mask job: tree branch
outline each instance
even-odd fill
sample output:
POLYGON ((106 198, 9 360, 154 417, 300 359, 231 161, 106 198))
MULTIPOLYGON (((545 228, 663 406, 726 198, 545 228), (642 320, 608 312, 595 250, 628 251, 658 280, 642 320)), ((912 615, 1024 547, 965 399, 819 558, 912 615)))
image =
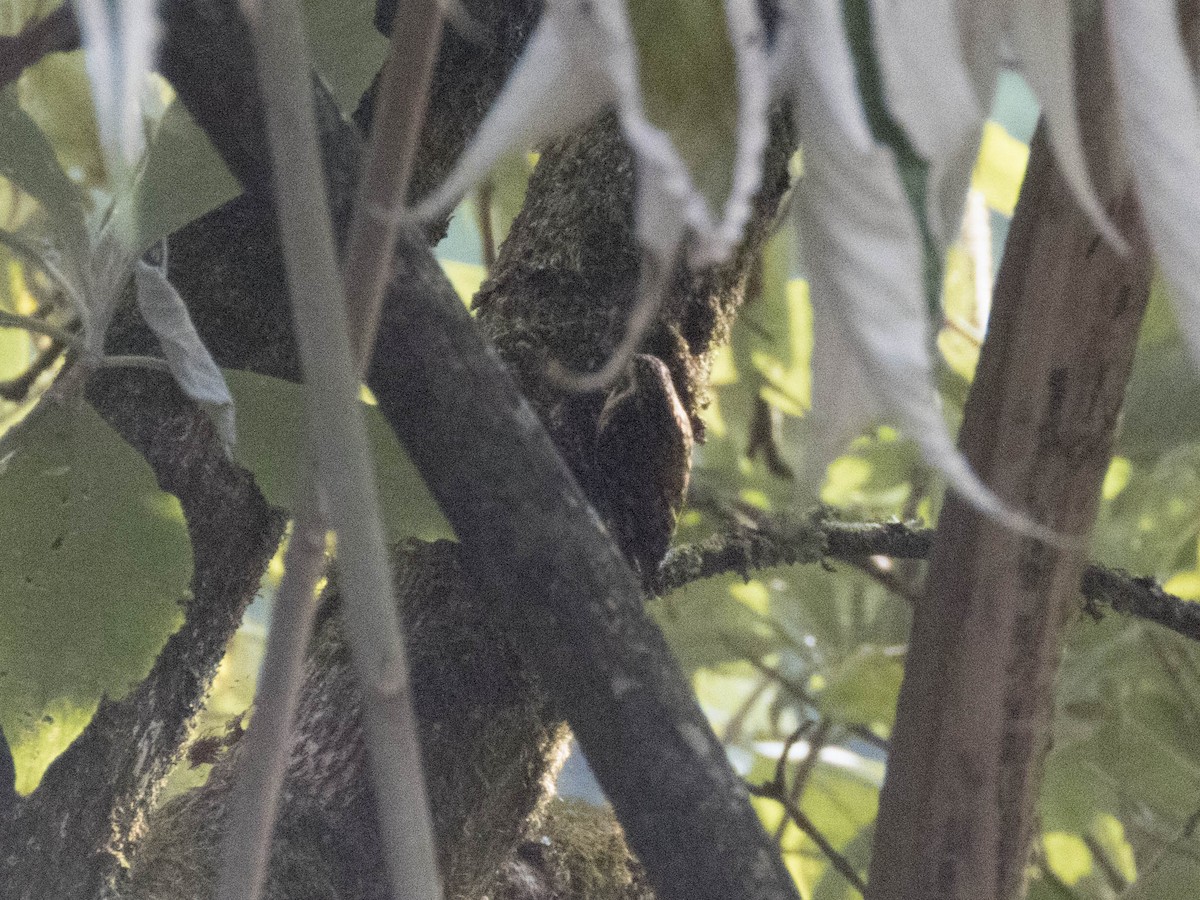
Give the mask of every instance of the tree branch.
MULTIPOLYGON (((736 574, 748 579, 751 572, 771 567, 820 563, 836 560, 856 565, 873 556, 913 560, 928 559, 936 530, 907 523, 851 523, 814 516, 798 524, 764 519, 751 529, 735 526, 695 544, 676 546, 667 554, 652 583, 655 593, 661 597, 696 581, 725 574, 736 574)), ((1098 607, 1104 605, 1119 613, 1160 625, 1192 640, 1200 641, 1200 605, 1165 592, 1152 577, 1131 575, 1123 570, 1091 564, 1084 569, 1079 588, 1087 611, 1094 616, 1102 615, 1098 607)))
POLYGON ((969 900, 1020 896, 1027 874, 1030 842, 1037 826, 1036 803, 1053 720, 1053 695, 1065 631, 1085 565, 1082 549, 1092 529, 1150 284, 1152 259, 1129 180, 1121 175, 1125 157, 1105 134, 1114 120, 1101 27, 1082 29, 1075 58, 1080 126, 1094 182, 1108 214, 1131 246, 1120 256, 1099 237, 1092 221, 1080 211, 1050 149, 1043 125, 1031 144, 1030 161, 1006 245, 986 339, 966 407, 959 442, 966 459, 993 493, 1037 522, 1074 540, 1072 547, 1054 546, 1006 530, 951 493, 942 508, 923 602, 916 607, 876 830, 869 881, 872 900, 969 900))
MULTIPOLYGON (((640 586, 602 528, 569 471, 509 375, 501 367, 416 231, 405 230, 389 287, 369 383, 384 414, 404 444, 463 543, 475 583, 511 616, 527 660, 540 674, 573 727, 662 898, 795 897, 795 888, 658 631, 642 612, 640 586)), ((189 32, 172 33, 179 18, 169 14, 164 67, 186 104, 250 192, 267 199, 260 111, 246 58, 209 59, 197 69, 196 56, 224 56, 227 47, 245 47, 245 39, 223 40, 211 17, 189 32), (206 52, 189 56, 188 42, 205 44, 206 52), (223 75, 214 85, 211 69, 223 75)), ((215 23, 240 31, 234 11, 225 7, 215 23)), ((354 163, 341 173, 356 171, 357 142, 346 141, 354 163)), ((336 177, 330 184, 331 197, 346 189, 336 177)), ((221 5, 190 2, 188 11, 221 5)))

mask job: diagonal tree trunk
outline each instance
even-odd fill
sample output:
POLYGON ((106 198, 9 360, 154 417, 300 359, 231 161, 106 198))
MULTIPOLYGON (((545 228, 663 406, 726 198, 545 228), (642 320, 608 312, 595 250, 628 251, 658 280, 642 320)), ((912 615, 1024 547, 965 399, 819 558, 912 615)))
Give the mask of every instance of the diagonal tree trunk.
POLYGON ((1099 27, 1083 39, 1079 55, 1080 113, 1094 178, 1108 211, 1133 248, 1124 259, 1104 244, 1074 202, 1039 128, 1007 245, 986 341, 967 406, 959 444, 975 468, 999 497, 1079 544, 1066 550, 1005 530, 951 494, 941 513, 925 598, 915 617, 875 839, 869 891, 870 900, 1005 900, 1022 895, 1042 767, 1049 745, 1054 689, 1064 628, 1076 603, 1086 548, 1107 466, 1151 276, 1150 258, 1135 201, 1106 130, 1115 120, 1099 27))

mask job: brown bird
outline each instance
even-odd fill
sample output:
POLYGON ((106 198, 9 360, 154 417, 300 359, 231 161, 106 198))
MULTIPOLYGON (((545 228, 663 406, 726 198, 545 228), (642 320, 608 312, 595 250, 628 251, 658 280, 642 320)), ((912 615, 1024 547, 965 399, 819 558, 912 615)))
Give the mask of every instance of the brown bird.
POLYGON ((653 574, 666 552, 687 492, 693 437, 690 419, 679 398, 667 366, 657 357, 638 353, 610 391, 599 415, 595 445, 596 466, 602 481, 606 517, 623 552, 645 580, 653 574))

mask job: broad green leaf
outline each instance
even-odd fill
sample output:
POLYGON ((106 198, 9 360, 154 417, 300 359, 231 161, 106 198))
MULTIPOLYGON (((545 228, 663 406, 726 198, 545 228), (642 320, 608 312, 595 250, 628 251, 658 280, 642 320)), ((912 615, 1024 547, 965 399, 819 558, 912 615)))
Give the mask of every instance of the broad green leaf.
MULTIPOLYGON (((298 475, 307 443, 302 386, 268 377, 230 370, 224 373, 239 412, 237 459, 253 472, 260 487, 270 502, 285 508, 293 508, 298 475)), ((453 533, 414 467, 375 407, 367 407, 368 436, 375 460, 376 481, 385 529, 390 543, 411 537, 424 539, 453 538, 453 533)))
MULTIPOLYGON (((31 334, 21 329, 11 328, 0 328, 0 380, 7 380, 21 375, 34 357, 35 347, 31 334)), ((0 310, 15 313, 19 311, 17 305, 18 293, 25 293, 21 265, 4 249, 0 247, 0 310)), ((0 399, 0 432, 2 432, 3 414, 7 401, 0 399)))
MULTIPOLYGON (((827 866, 815 887, 810 900, 858 900, 862 896, 833 866, 827 866)), ((843 854, 847 859, 856 861, 859 866, 859 873, 865 880, 867 866, 874 838, 874 825, 870 824, 863 827, 860 831, 843 849, 843 854)))
POLYGON ((727 24, 724 0, 628 0, 626 6, 637 57, 637 77, 647 121, 667 134, 683 160, 692 181, 714 216, 719 214, 732 189, 737 144, 739 140, 737 66, 727 24))
POLYGON ((354 0, 335 2, 328 0, 303 0, 302 6, 313 66, 328 86, 340 108, 347 113, 352 112, 382 66, 388 50, 388 43, 373 26, 374 0, 354 0))
POLYGON ((191 551, 178 501, 162 493, 145 461, 106 426, 90 407, 69 408, 49 403, 4 437, 0 476, 0 604, 6 621, 0 636, 0 723, 14 748, 23 789, 35 785, 44 767, 81 729, 101 696, 118 697, 147 673, 165 639, 178 625, 191 571, 191 551))
POLYGON ((780 640, 769 619, 735 598, 729 589, 741 583, 741 579, 715 578, 695 583, 675 593, 654 607, 655 616, 663 630, 680 665, 687 673, 750 660, 759 660, 778 649, 780 640))
POLYGON ((84 201, 79 190, 62 169, 50 143, 33 119, 17 105, 13 89, 0 90, 0 174, 38 201, 47 215, 56 238, 57 250, 64 261, 65 275, 71 279, 76 288, 80 287, 90 244, 84 220, 84 201))
POLYGON ((744 378, 745 389, 761 394, 777 408, 792 416, 802 416, 811 405, 811 382, 812 326, 807 283, 791 277, 795 252, 795 236, 791 230, 785 228, 776 233, 765 246, 762 256, 761 290, 747 301, 740 312, 732 338, 733 361, 744 378))
MULTIPOLYGON (((829 764, 827 760, 836 752, 845 754, 844 747, 827 747, 819 764, 813 769, 800 806, 817 830, 857 868, 864 879, 869 858, 869 838, 862 838, 863 830, 869 828, 874 821, 878 802, 878 788, 850 770, 829 764)), ((846 885, 840 874, 825 875, 832 870, 816 846, 806 837, 801 837, 797 829, 791 828, 784 842, 785 855, 802 849, 811 861, 803 869, 810 873, 810 884, 814 876, 824 881, 827 876, 846 885)))
POLYGON ((1189 351, 1171 308, 1171 298, 1162 277, 1156 277, 1153 282, 1126 394, 1121 427, 1116 439, 1119 451, 1138 461, 1149 463, 1183 442, 1200 440, 1200 377, 1189 357, 1189 351))
POLYGON ((893 649, 864 646, 829 671, 825 689, 817 696, 822 710, 836 721, 871 725, 882 724, 890 728, 895 712, 903 670, 903 658, 893 649))
POLYGON ((62 54, 50 54, 25 71, 17 84, 21 105, 48 137, 63 168, 84 188, 103 188, 107 183, 107 174, 83 51, 62 54))
POLYGON ((142 250, 240 193, 240 186, 228 170, 205 134, 196 124, 181 102, 177 98, 168 107, 156 130, 142 171, 137 179, 131 204, 136 219, 137 249, 142 250))
POLYGON ((1092 855, 1083 839, 1076 835, 1060 831, 1051 831, 1042 835, 1042 847, 1047 867, 1067 885, 1077 885, 1079 881, 1092 872, 1092 855))
POLYGON ((1137 876, 1136 864, 1132 849, 1126 839, 1124 826, 1115 816, 1106 814, 1097 814, 1092 824, 1091 835, 1099 846, 1103 849, 1108 860, 1127 882, 1133 882, 1137 876))

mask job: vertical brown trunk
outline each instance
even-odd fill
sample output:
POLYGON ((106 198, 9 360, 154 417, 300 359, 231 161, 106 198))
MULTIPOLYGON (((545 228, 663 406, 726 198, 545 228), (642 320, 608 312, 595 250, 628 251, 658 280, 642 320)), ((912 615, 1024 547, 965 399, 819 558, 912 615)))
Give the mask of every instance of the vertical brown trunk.
POLYGON ((1080 538, 1079 549, 1065 550, 1013 533, 979 515, 956 495, 948 496, 940 519, 925 598, 916 613, 878 822, 869 893, 871 900, 1006 900, 1022 893, 1043 760, 1049 744, 1054 688, 1064 626, 1076 601, 1086 545, 1106 469, 1150 282, 1151 266, 1135 200, 1120 175, 1105 130, 1115 121, 1099 28, 1093 28, 1079 54, 1080 114, 1097 190, 1133 250, 1123 259, 1103 242, 1075 204, 1040 129, 1034 140, 1028 170, 1002 264, 989 329, 960 434, 960 446, 980 476, 1005 501, 1063 535, 1080 538))

